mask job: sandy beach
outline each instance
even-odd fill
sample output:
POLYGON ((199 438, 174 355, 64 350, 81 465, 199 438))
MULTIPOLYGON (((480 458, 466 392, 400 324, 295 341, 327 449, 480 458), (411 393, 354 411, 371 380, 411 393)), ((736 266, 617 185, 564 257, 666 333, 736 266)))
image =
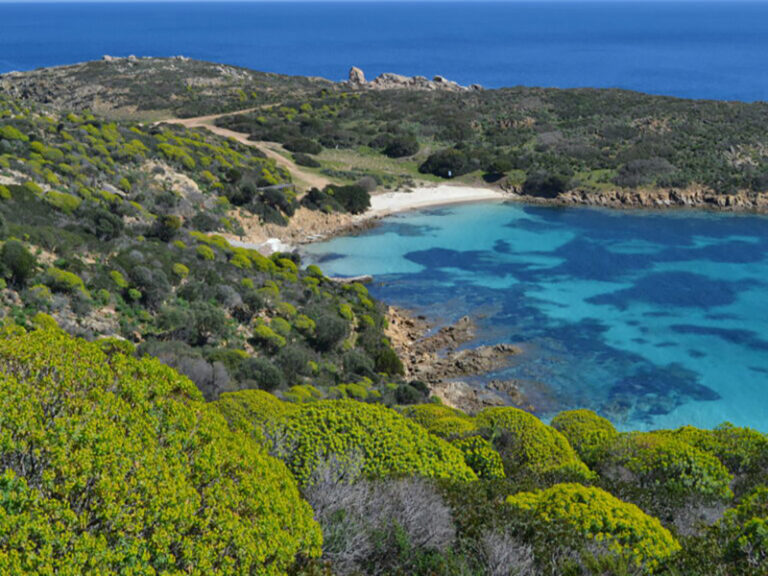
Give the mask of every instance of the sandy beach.
POLYGON ((434 187, 423 187, 417 188, 410 192, 394 192, 374 193, 371 197, 371 208, 360 218, 377 218, 396 213, 445 205, 487 201, 502 201, 509 196, 501 190, 466 186, 439 185, 434 187))
POLYGON ((256 224, 250 219, 240 221, 247 233, 242 237, 225 235, 234 246, 256 249, 267 255, 277 251, 290 251, 298 245, 319 241, 338 235, 364 229, 374 225, 375 221, 390 215, 416 210, 448 205, 478 202, 503 201, 510 198, 510 195, 498 189, 465 186, 440 185, 429 187, 419 187, 407 192, 381 192, 371 194, 371 206, 365 213, 357 215, 341 214, 327 214, 302 208, 298 210, 287 226, 256 224))

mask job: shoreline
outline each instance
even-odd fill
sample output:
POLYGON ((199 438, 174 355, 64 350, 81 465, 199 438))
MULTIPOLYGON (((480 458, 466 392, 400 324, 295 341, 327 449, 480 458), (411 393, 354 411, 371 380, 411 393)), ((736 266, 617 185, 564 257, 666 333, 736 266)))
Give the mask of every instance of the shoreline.
POLYGON ((439 184, 435 186, 420 186, 408 192, 397 192, 389 191, 371 194, 371 206, 365 213, 356 215, 340 214, 326 214, 305 209, 299 210, 286 227, 273 225, 259 226, 243 237, 224 235, 231 244, 235 246, 258 250, 267 256, 275 252, 293 251, 304 245, 325 241, 336 237, 363 231, 375 226, 380 220, 389 216, 420 210, 451 206, 484 202, 502 202, 514 199, 514 195, 497 188, 487 188, 468 186, 458 186, 447 184, 439 184))

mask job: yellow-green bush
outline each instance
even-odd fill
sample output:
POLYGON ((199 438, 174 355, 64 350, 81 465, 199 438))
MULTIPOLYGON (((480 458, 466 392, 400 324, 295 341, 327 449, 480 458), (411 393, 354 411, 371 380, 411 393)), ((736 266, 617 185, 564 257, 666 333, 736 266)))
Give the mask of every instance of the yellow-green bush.
POLYGON ((685 442, 718 458, 732 473, 737 474, 753 471, 765 473, 768 468, 768 436, 750 428, 738 427, 725 423, 712 430, 706 430, 689 426, 682 427, 674 430, 657 432, 685 442))
POLYGON ((611 447, 606 457, 599 462, 599 469, 602 475, 620 481, 628 481, 634 486, 684 497, 695 496, 710 498, 729 498, 733 496, 729 485, 733 478, 724 465, 714 456, 678 439, 663 433, 648 432, 622 434, 611 447))
POLYGON ((429 435, 423 428, 404 418, 396 412, 380 405, 366 404, 351 400, 323 400, 314 403, 302 404, 279 420, 278 425, 269 433, 273 444, 273 452, 284 460, 299 482, 303 484, 311 482, 313 472, 321 462, 331 457, 342 463, 360 458, 362 462, 362 474, 368 477, 415 475, 468 481, 476 479, 474 472, 465 464, 462 452, 442 439, 429 435))
POLYGON ((680 549, 680 545, 657 519, 646 514, 635 505, 621 501, 602 489, 573 483, 558 484, 546 490, 520 493, 507 498, 508 505, 519 512, 530 533, 547 547, 570 546, 578 547, 591 541, 605 543, 613 553, 630 556, 638 566, 643 566, 650 570, 680 549))
POLYGON ((321 536, 308 505, 300 498, 297 487, 284 465, 267 454, 263 448, 243 434, 229 430, 223 417, 204 401, 193 383, 152 358, 139 360, 116 353, 108 355, 97 345, 70 338, 61 331, 40 331, 0 339, 0 457, 5 469, 0 476, 0 573, 17 575, 58 574, 189 574, 284 574, 299 553, 313 555, 320 553, 321 536))
POLYGON ((528 473, 535 475, 550 475, 577 480, 590 480, 595 476, 579 458, 564 436, 552 427, 546 425, 533 415, 513 407, 499 407, 482 410, 475 418, 477 426, 485 436, 491 438, 493 444, 501 454, 507 474, 528 473))
POLYGON ((563 434, 582 459, 588 464, 593 465, 601 456, 618 435, 617 431, 610 421, 589 410, 581 409, 562 412, 555 416, 551 422, 551 426, 563 434))
POLYGON ((250 435, 263 442, 264 438, 263 430, 264 426, 275 421, 290 411, 294 409, 294 405, 282 401, 270 393, 260 390, 243 390, 236 392, 223 393, 213 404, 226 419, 232 428, 250 435))
POLYGON ((53 290, 68 293, 72 293, 79 292, 85 295, 89 295, 82 279, 74 273, 54 267, 51 267, 46 270, 45 283, 53 290))
POLYGON ((210 261, 215 260, 215 253, 208 245, 201 244, 196 247, 196 253, 201 259, 210 261))
POLYGON ((441 404, 430 403, 424 404, 406 406, 402 410, 403 415, 413 420, 424 427, 429 430, 439 421, 448 418, 453 419, 458 418, 466 421, 471 425, 473 420, 461 411, 441 404))
POLYGON ((286 339, 281 335, 277 333, 269 326, 265 324, 257 324, 253 330, 253 339, 257 342, 266 347, 275 350, 284 347, 286 344, 286 339))
POLYGON ((472 436, 464 438, 460 438, 450 443, 462 451, 466 463, 476 474, 480 478, 505 478, 503 463, 499 454, 488 441, 479 436, 472 436))

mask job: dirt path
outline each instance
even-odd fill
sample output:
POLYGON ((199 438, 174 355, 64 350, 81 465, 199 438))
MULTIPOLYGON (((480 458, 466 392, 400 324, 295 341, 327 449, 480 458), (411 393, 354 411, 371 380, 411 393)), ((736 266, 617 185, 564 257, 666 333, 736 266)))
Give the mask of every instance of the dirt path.
POLYGON ((258 148, 269 158, 274 160, 277 165, 288 170, 299 187, 307 189, 313 187, 322 188, 331 183, 326 177, 310 172, 297 165, 291 158, 277 151, 280 147, 276 143, 256 142, 249 140, 247 134, 216 126, 215 121, 220 118, 227 116, 246 114, 261 108, 257 107, 235 112, 180 119, 171 119, 163 121, 165 123, 181 125, 190 128, 204 128, 220 136, 233 139, 244 145, 258 148))

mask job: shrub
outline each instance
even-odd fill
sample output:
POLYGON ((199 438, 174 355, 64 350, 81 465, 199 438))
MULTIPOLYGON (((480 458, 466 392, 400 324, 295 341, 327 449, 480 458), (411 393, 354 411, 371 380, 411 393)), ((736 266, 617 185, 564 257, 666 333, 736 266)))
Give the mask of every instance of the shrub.
POLYGON ((727 511, 721 521, 716 527, 719 537, 724 543, 726 557, 731 565, 733 574, 757 574, 768 565, 768 487, 760 486, 755 489, 736 507, 727 511))
POLYGON ((321 145, 311 139, 303 138, 293 138, 283 143, 284 148, 289 151, 296 153, 311 154, 319 154, 323 149, 321 145))
POLYGON ((23 287, 34 273, 37 265, 34 255, 20 242, 16 240, 9 240, 4 243, 0 249, 0 263, 7 279, 16 287, 23 287))
POLYGON ((550 425, 563 434, 585 463, 593 466, 602 456, 618 435, 616 430, 610 421, 589 410, 582 409, 562 412, 555 416, 550 425))
POLYGON ((415 137, 408 135, 397 135, 389 138, 384 147, 383 152, 385 155, 391 158, 401 158, 415 155, 419 150, 419 143, 415 137))
POLYGON ((262 390, 241 390, 243 391, 223 393, 213 404, 224 417, 232 429, 252 436, 261 442, 265 442, 263 427, 267 424, 283 416, 294 408, 291 404, 282 401, 270 393, 262 390))
POLYGON ((309 483, 313 473, 320 462, 332 456, 342 463, 355 458, 362 458, 361 474, 375 478, 396 475, 413 475, 471 481, 477 477, 464 462, 463 454, 442 439, 431 436, 422 428, 384 406, 365 404, 351 400, 326 400, 302 405, 280 421, 274 430, 268 432, 273 443, 272 452, 284 460, 301 484, 309 483))
POLYGON ((0 517, 4 536, 0 542, 0 572, 7 574, 123 574, 186 573, 191 566, 202 573, 222 576, 238 573, 283 574, 298 554, 319 555, 321 534, 287 469, 244 435, 229 430, 223 417, 205 403, 192 383, 155 360, 131 358, 116 352, 108 356, 98 345, 71 338, 59 331, 40 331, 0 340, 0 369, 3 393, 0 397, 0 458, 4 469, 0 476, 0 517))
POLYGON ((455 178, 471 171, 471 164, 465 153, 460 150, 454 149, 445 149, 432 153, 419 167, 419 173, 432 174, 444 178, 455 178))
POLYGON ((323 557, 330 561, 334 574, 344 575, 361 574, 408 574, 435 573, 431 571, 418 571, 420 554, 447 550, 455 541, 455 531, 450 510, 436 489, 424 479, 395 479, 384 482, 371 482, 363 481, 353 484, 343 481, 343 476, 332 463, 325 466, 323 477, 306 490, 306 495, 323 529, 324 541, 323 557))
POLYGON ((46 270, 45 283, 54 291, 73 294, 78 292, 85 295, 88 294, 82 279, 74 273, 54 267, 51 267, 46 270))
POLYGON ((544 198, 554 198, 568 190, 570 186, 570 177, 559 174, 553 174, 546 171, 537 171, 528 175, 523 185, 522 192, 526 195, 544 198))
POLYGON ((488 441, 479 436, 472 436, 465 438, 460 438, 452 442, 453 445, 463 452, 466 463, 476 474, 480 479, 497 478, 501 479, 505 477, 503 463, 499 454, 491 445, 488 441))
POLYGON ((2 185, 0 185, 0 199, 5 200, 9 200, 13 197, 10 191, 6 186, 2 185))
POLYGON ((172 271, 174 275, 181 279, 187 278, 189 276, 190 270, 188 267, 183 264, 179 263, 174 263, 172 267, 172 271))
POLYGON ((616 481, 629 482, 634 486, 672 496, 689 497, 695 496, 710 499, 730 498, 732 494, 729 485, 733 478, 723 464, 714 456, 678 439, 671 438, 667 434, 652 433, 633 433, 622 435, 615 441, 608 454, 598 465, 601 475, 616 481))
POLYGON ((29 140, 28 136, 19 131, 18 129, 13 126, 9 125, 0 126, 0 139, 12 141, 21 141, 25 142, 29 140))
POLYGON ((485 409, 476 416, 476 425, 489 438, 502 456, 507 474, 511 476, 519 473, 587 480, 594 476, 580 459, 563 435, 553 428, 544 424, 536 417, 519 409, 507 407, 485 409))
POLYGON ((475 433, 477 429, 472 419, 460 411, 440 404, 422 404, 406 407, 401 411, 405 416, 417 422, 431 433, 447 439, 458 438, 475 433))
POLYGON ((370 193, 362 187, 355 184, 343 186, 334 186, 327 191, 347 212, 354 214, 359 214, 365 212, 370 206, 370 193))
POLYGON ((207 245, 201 244, 196 247, 196 252, 199 257, 204 260, 210 261, 215 260, 216 255, 214 251, 207 245))
POLYGON ((605 542, 612 553, 630 556, 637 564, 651 570, 680 549, 680 545, 656 518, 647 515, 634 505, 621 501, 602 489, 574 484, 558 484, 548 489, 532 492, 519 493, 506 499, 509 506, 520 513, 523 523, 528 526, 528 534, 544 549, 550 549, 571 546, 578 550, 590 542, 605 542))
POLYGON ((306 154, 300 153, 293 153, 293 159, 297 165, 312 168, 318 168, 322 165, 317 160, 310 156, 306 154))
POLYGON ((43 198, 47 203, 67 214, 72 214, 80 205, 82 201, 80 198, 72 195, 51 190, 44 195, 43 198))
POLYGON ((397 354, 390 346, 386 345, 379 349, 375 356, 375 368, 376 372, 391 375, 404 375, 404 366, 397 354))

